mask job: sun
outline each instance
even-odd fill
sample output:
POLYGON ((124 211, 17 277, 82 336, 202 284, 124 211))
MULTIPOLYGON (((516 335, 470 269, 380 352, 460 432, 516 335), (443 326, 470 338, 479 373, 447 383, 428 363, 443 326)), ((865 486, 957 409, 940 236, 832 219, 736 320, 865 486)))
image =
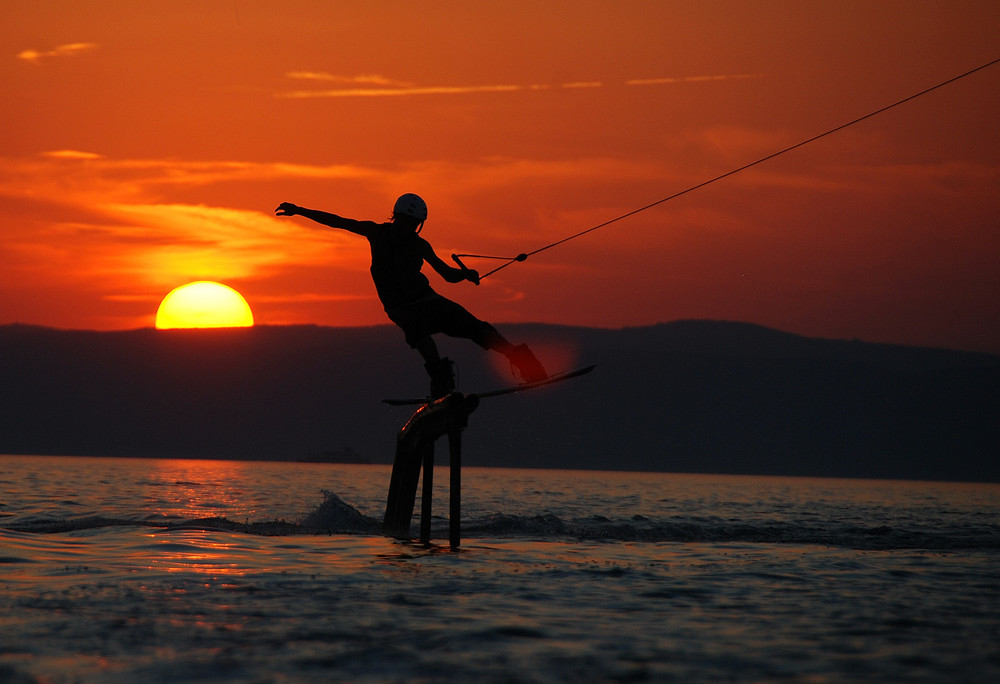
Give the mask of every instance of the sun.
POLYGON ((245 299, 235 290, 228 286, 213 281, 196 281, 178 287, 168 293, 161 302, 156 313, 155 329, 241 327, 250 327, 254 325, 253 314, 245 299))

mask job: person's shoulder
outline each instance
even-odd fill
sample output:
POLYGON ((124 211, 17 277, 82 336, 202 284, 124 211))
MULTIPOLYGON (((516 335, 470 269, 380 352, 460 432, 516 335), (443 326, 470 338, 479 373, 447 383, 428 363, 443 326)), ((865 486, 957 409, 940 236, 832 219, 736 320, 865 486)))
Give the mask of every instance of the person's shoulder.
POLYGON ((414 234, 414 242, 418 247, 423 254, 434 253, 433 247, 428 240, 418 235, 414 234))
POLYGON ((360 232, 364 235, 370 238, 374 238, 383 233, 384 233, 391 224, 389 223, 379 223, 369 220, 365 220, 363 221, 358 221, 357 224, 360 232))

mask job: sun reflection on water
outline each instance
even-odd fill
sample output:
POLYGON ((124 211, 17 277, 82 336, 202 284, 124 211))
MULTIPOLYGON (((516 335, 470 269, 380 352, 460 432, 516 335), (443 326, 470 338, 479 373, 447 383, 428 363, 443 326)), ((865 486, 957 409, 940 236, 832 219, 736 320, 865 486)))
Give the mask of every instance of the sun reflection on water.
POLYGON ((241 537, 226 536, 211 532, 190 530, 186 531, 158 532, 145 534, 147 542, 134 552, 136 561, 140 561, 147 570, 155 570, 170 573, 193 573, 197 575, 209 575, 213 578, 224 577, 240 577, 269 568, 272 564, 268 554, 259 544, 248 542, 241 537))
POLYGON ((258 512, 247 503, 244 491, 236 484, 245 479, 246 471, 254 465, 248 462, 215 460, 215 461, 174 459, 151 461, 147 504, 164 516, 185 519, 216 517, 229 517, 233 519, 251 518, 258 512))

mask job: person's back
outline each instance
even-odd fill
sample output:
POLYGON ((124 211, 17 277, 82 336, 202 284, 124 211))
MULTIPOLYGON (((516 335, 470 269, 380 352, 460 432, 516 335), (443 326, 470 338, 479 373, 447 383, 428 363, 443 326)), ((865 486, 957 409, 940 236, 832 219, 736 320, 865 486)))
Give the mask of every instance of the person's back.
POLYGON ((393 223, 385 223, 377 226, 368 237, 371 250, 371 263, 370 272, 380 300, 385 308, 396 306, 434 294, 427 277, 420 271, 424 261, 424 254, 430 246, 426 241, 413 232, 393 223))

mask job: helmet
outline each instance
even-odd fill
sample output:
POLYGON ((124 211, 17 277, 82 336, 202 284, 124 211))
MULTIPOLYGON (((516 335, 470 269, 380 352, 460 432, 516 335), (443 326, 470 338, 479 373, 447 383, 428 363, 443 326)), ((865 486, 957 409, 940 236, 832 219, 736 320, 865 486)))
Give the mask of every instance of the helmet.
POLYGON ((426 220, 428 213, 427 206, 423 199, 415 194, 407 193, 400 196, 396 201, 393 210, 393 215, 399 215, 411 217, 421 223, 426 220))

